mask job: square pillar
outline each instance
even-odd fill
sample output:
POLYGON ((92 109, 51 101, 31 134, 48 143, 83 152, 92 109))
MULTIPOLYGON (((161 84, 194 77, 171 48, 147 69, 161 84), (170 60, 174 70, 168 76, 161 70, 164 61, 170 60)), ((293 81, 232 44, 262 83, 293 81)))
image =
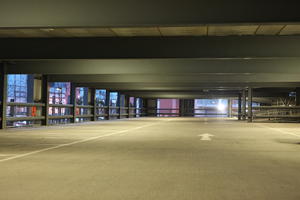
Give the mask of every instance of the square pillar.
POLYGON ((296 89, 296 106, 300 106, 300 89, 298 86, 296 89))
POLYGON ((228 99, 228 113, 227 113, 229 118, 233 117, 232 116, 232 100, 230 99, 228 99))
POLYGON ((246 120, 247 113, 246 112, 246 101, 247 103, 246 98, 246 90, 243 90, 242 93, 242 120, 246 120))
POLYGON ((182 117, 184 116, 184 101, 185 100, 181 99, 179 101, 179 116, 182 117))
POLYGON ((252 105, 253 90, 252 88, 248 88, 248 122, 252 122, 253 120, 252 105))
POLYGON ((242 96, 239 92, 238 101, 238 120, 241 120, 242 115, 241 117, 242 113, 242 101, 241 103, 242 99, 242 96))
POLYGON ((44 120, 42 121, 42 125, 48 126, 49 124, 49 80, 48 75, 43 75, 42 80, 42 101, 45 105, 42 109, 42 115, 44 116, 44 120))
POLYGON ((0 63, 0 85, 0 99, 1 103, 0 114, 1 120, 0 129, 5 129, 6 127, 6 117, 7 99, 7 71, 6 73, 7 68, 6 63, 0 63))
POLYGON ((71 83, 71 89, 70 94, 71 92, 70 97, 70 104, 74 105, 73 106, 73 109, 72 114, 73 116, 71 120, 73 124, 74 123, 76 122, 76 108, 77 110, 76 105, 76 87, 75 83, 71 83))
POLYGON ((106 119, 109 120, 110 120, 110 92, 108 89, 106 92, 106 108, 107 106, 106 112, 106 116, 107 114, 106 119))
POLYGON ((93 117, 92 116, 92 121, 97 121, 97 111, 96 96, 96 90, 97 89, 93 88, 91 90, 91 104, 93 107, 92 113, 93 117))
POLYGON ((127 94, 125 97, 125 107, 127 108, 126 111, 127 109, 127 114, 126 118, 130 118, 130 114, 129 116, 130 112, 129 105, 130 105, 129 101, 129 97, 127 94))
POLYGON ((121 119, 121 109, 122 111, 121 106, 121 94, 119 91, 118 94, 117 104, 119 108, 118 109, 118 115, 119 113, 118 118, 119 119, 121 119))

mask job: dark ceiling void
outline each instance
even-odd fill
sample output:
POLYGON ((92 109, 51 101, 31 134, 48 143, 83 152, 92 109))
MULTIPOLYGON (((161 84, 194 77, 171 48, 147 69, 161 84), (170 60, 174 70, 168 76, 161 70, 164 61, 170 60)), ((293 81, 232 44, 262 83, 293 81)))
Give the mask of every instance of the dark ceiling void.
POLYGON ((31 38, 16 39, 12 38, 8 39, 0 38, 0 59, 12 60, 21 59, 123 59, 169 58, 213 58, 217 59, 222 58, 273 58, 296 57, 300 57, 300 36, 225 36, 221 37, 168 37, 164 38, 152 37, 114 38, 53 38, 43 39, 39 38, 29 39, 31 38))
POLYGON ((39 1, 35 0, 18 1, 16 0, 2 0, 0 10, 0 27, 43 27, 47 28, 56 27, 139 27, 165 25, 164 26, 219 24, 252 23, 287 23, 300 22, 299 7, 298 2, 289 0, 283 1, 239 0, 241 1, 231 0, 185 0, 184 2, 181 0, 155 0, 151 1, 145 0, 121 0, 62 0, 58 1, 48 0, 39 1))

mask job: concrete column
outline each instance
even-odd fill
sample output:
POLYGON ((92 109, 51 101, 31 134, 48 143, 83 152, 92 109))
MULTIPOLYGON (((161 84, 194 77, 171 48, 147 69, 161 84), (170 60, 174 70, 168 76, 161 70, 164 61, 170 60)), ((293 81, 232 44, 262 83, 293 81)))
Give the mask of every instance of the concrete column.
POLYGON ((179 101, 179 110, 180 108, 179 112, 179 116, 182 117, 184 114, 184 101, 185 100, 181 99, 179 101))
POLYGON ((252 107, 252 102, 253 90, 252 88, 248 88, 248 122, 252 122, 253 118, 252 107))
POLYGON ((47 75, 43 75, 42 80, 42 102, 46 104, 45 105, 42 109, 42 115, 45 117, 43 121, 42 120, 42 125, 43 125, 47 126, 49 123, 49 82, 48 77, 47 75))
POLYGON ((74 123, 76 122, 76 87, 75 83, 71 83, 70 99, 70 104, 74 105, 73 106, 73 110, 72 112, 73 118, 72 116, 71 122, 74 123))
POLYGON ((300 87, 296 88, 296 106, 300 106, 300 88, 298 88, 300 87))
POLYGON ((242 120, 246 120, 246 114, 247 116, 246 109, 246 90, 243 90, 242 93, 242 120))
POLYGON ((118 119, 121 119, 121 94, 122 93, 118 92, 118 96, 117 103, 118 107, 119 107, 118 112, 119 116, 118 114, 118 119))
POLYGON ((182 106, 179 107, 182 109, 182 116, 196 116, 192 113, 195 113, 194 108, 194 99, 183 99, 182 102, 182 106))
POLYGON ((93 111, 92 115, 93 113, 92 121, 97 121, 97 111, 96 96, 96 89, 93 88, 89 91, 91 91, 91 105, 93 105, 93 110, 91 111, 93 111))
POLYGON ((143 107, 142 105, 143 108, 142 113, 144 113, 143 117, 144 116, 148 116, 148 100, 144 98, 142 100, 143 105, 142 103, 143 107))
POLYGON ((157 109, 156 111, 157 107, 157 99, 148 99, 147 102, 147 106, 148 116, 157 116, 157 109))
POLYGON ((110 120, 110 92, 108 89, 106 92, 106 107, 107 105, 106 114, 107 115, 106 118, 108 120, 110 120))
POLYGON ((127 94, 125 97, 125 107, 127 107, 127 116, 125 117, 130 118, 130 112, 129 105, 130 107, 129 97, 127 94))
POLYGON ((188 100, 189 102, 189 112, 193 113, 192 116, 193 117, 195 117, 195 113, 194 115, 195 111, 194 109, 195 107, 195 100, 193 99, 188 100))
POLYGON ((0 114, 1 120, 0 129, 5 129, 6 127, 6 117, 7 99, 7 75, 6 73, 7 67, 5 63, 0 63, 0 99, 1 103, 0 114))
MULTIPOLYGON (((34 102, 34 75, 28 75, 27 84, 27 102, 30 103, 34 102)), ((30 110, 29 108, 28 110, 30 110)))
POLYGON ((242 113, 242 101, 241 103, 242 99, 242 95, 240 94, 239 93, 238 100, 238 120, 241 120, 242 115, 241 117, 242 113))
POLYGON ((228 117, 231 118, 232 116, 232 103, 231 99, 228 99, 228 117))

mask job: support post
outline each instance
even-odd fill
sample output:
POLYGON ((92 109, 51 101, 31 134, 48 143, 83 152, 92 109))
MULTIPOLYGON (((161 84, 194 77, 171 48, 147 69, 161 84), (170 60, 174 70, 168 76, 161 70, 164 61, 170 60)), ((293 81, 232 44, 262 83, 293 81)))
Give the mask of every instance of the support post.
POLYGON ((106 113, 107 116, 106 117, 107 120, 110 120, 110 91, 107 90, 106 93, 106 104, 107 108, 106 113))
POLYGON ((97 121, 97 111, 96 96, 96 90, 97 89, 93 88, 91 90, 91 103, 93 106, 93 111, 92 115, 93 113, 92 121, 97 121))
POLYGON ((73 114, 73 116, 71 120, 72 120, 72 123, 75 123, 76 121, 76 108, 77 110, 76 105, 76 87, 75 83, 71 83, 71 91, 70 98, 70 102, 73 106, 72 116, 73 114))
POLYGON ((127 114, 126 118, 130 118, 129 113, 130 115, 130 111, 129 106, 130 105, 129 100, 129 96, 127 95, 125 96, 125 100, 126 104, 125 102, 125 107, 127 107, 127 114))
POLYGON ((134 99, 134 111, 133 115, 135 119, 137 116, 137 106, 136 102, 137 98, 135 96, 134 99))
POLYGON ((300 89, 298 86, 296 89, 296 106, 300 106, 300 89))
POLYGON ((248 88, 248 122, 252 122, 253 120, 252 105, 253 90, 252 88, 248 88))
POLYGON ((119 119, 121 119, 121 109, 122 111, 121 106, 121 94, 119 91, 118 94, 117 104, 119 108, 118 109, 118 115, 119 113, 118 118, 119 119))
POLYGON ((160 117, 158 107, 158 99, 154 99, 155 101, 155 112, 154 110, 155 117, 160 117))
POLYGON ((0 63, 1 70, 0 81, 1 86, 0 87, 0 97, 1 103, 0 114, 1 120, 0 129, 5 129, 6 127, 6 117, 7 99, 7 68, 6 63, 0 63))
POLYGON ((179 101, 179 116, 182 117, 183 117, 184 101, 185 100, 181 99, 179 101))
POLYGON ((232 100, 230 99, 228 99, 228 113, 227 113, 229 118, 233 117, 232 116, 232 100))
POLYGON ((238 100, 238 120, 241 120, 242 108, 242 103, 241 100, 242 102, 242 97, 241 93, 239 93, 238 100))
POLYGON ((48 126, 49 124, 49 80, 48 75, 43 75, 42 80, 42 101, 45 105, 42 110, 42 115, 44 116, 44 120, 42 121, 42 125, 48 126))
POLYGON ((242 120, 246 120, 246 114, 247 116, 246 109, 246 90, 244 89, 242 93, 242 120))

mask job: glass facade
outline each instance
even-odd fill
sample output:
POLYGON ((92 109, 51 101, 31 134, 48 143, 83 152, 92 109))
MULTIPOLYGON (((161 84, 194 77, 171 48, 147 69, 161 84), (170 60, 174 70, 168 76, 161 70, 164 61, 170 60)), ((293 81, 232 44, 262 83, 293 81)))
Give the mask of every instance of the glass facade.
POLYGON ((134 111, 135 107, 135 98, 133 97, 129 97, 129 106, 130 110, 129 108, 129 114, 132 116, 136 115, 135 114, 135 109, 134 111))
POLYGON ((136 113, 137 117, 141 117, 140 116, 142 113, 142 109, 141 111, 142 105, 142 99, 140 98, 136 98, 136 104, 135 102, 136 109, 136 113))
POLYGON ((119 93, 117 92, 110 92, 109 99, 109 106, 113 108, 110 109, 110 112, 111 118, 116 118, 113 116, 118 114, 118 109, 114 107, 118 107, 119 106, 118 103, 118 97, 119 93))
MULTIPOLYGON (((76 105, 79 106, 89 105, 89 89, 86 87, 76 87, 75 91, 75 95, 76 105)), ((91 114, 91 110, 88 108, 82 108, 78 107, 77 106, 75 115, 87 115, 91 114)), ((76 122, 79 122, 90 121, 90 118, 86 117, 77 117, 76 120, 76 122)))
MULTIPOLYGON (((92 101, 91 97, 93 96, 89 88, 83 87, 79 87, 75 88, 75 99, 77 107, 74 112, 71 97, 71 82, 50 82, 48 90, 49 92, 49 97, 48 101, 49 105, 49 116, 52 116, 49 121, 50 124, 54 124, 71 123, 73 116, 73 114, 78 115, 75 120, 77 122, 91 120, 93 109, 90 104, 92 101)), ((131 116, 140 116, 142 113, 141 107, 142 109, 143 102, 141 98, 129 97, 127 100, 126 95, 116 92, 109 92, 108 99, 107 98, 107 91, 104 89, 97 89, 95 92, 95 97, 97 119, 105 119, 108 104, 111 107, 110 112, 111 118, 115 118, 119 116, 119 110, 122 118, 122 116, 125 117, 129 112, 131 116), (125 108, 128 104, 131 109, 129 111, 125 108)), ((40 78, 35 79, 34 75, 14 74, 9 74, 8 79, 7 102, 24 103, 42 103, 41 95, 42 95, 41 86, 42 88, 42 82, 40 78)), ((32 107, 9 105, 11 106, 7 106, 7 117, 38 117, 42 115, 42 106, 32 106, 32 107)), ((41 124, 41 120, 26 120, 28 121, 8 122, 8 126, 18 126, 29 125, 35 123, 41 124)))
POLYGON ((195 116, 210 116, 212 117, 223 116, 223 117, 228 115, 228 99, 195 99, 195 116))
POLYGON ((179 99, 158 99, 157 102, 157 107, 158 111, 157 112, 158 116, 166 116, 166 117, 170 116, 174 116, 179 115, 179 99))
POLYGON ((84 87, 77 87, 76 90, 76 104, 79 105, 88 105, 88 95, 89 91, 88 88, 84 87))
POLYGON ((97 106, 102 107, 106 106, 106 90, 102 90, 104 89, 100 90, 98 89, 94 92, 96 92, 95 95, 95 99, 97 106))
POLYGON ((129 100, 129 106, 131 107, 135 107, 135 98, 134 97, 130 97, 129 100))
POLYGON ((48 85, 50 85, 49 92, 49 103, 52 104, 70 104, 71 85, 71 83, 67 82, 52 82, 48 85))
POLYGON ((105 116, 105 111, 104 107, 106 106, 107 99, 106 101, 106 95, 107 91, 103 89, 97 89, 95 92, 95 97, 96 105, 98 106, 97 111, 97 115, 101 115, 103 116, 99 116, 98 119, 103 120, 105 119, 104 114, 105 116))
MULTIPOLYGON (((34 93, 33 89, 34 77, 33 75, 19 74, 9 74, 7 77, 7 102, 28 103, 33 103, 33 97, 34 93)), ((7 117, 34 117, 40 114, 40 110, 37 111, 36 107, 13 106, 12 106, 8 106, 7 109, 7 117)), ((32 124, 32 122, 26 121, 18 121, 16 122, 8 122, 8 126, 24 126, 32 124)))
POLYGON ((33 79, 33 76, 28 75, 12 74, 7 76, 8 83, 7 96, 7 101, 10 102, 29 103, 28 101, 30 96, 32 97, 33 95, 33 91, 28 91, 29 87, 28 88, 28 83, 29 79, 33 79))
MULTIPOLYGON (((50 103, 49 114, 51 116, 55 116, 72 115, 72 108, 66 107, 51 107, 51 104, 55 105, 60 104, 64 105, 72 103, 71 102, 71 83, 69 82, 52 82, 50 83, 49 84, 49 105, 50 103)), ((53 119, 49 121, 52 124, 56 124, 69 123, 71 119, 53 119)))

